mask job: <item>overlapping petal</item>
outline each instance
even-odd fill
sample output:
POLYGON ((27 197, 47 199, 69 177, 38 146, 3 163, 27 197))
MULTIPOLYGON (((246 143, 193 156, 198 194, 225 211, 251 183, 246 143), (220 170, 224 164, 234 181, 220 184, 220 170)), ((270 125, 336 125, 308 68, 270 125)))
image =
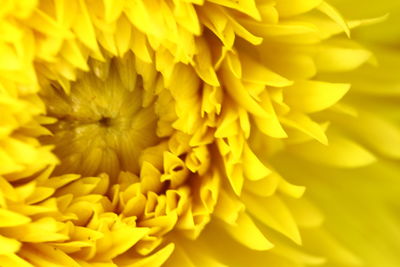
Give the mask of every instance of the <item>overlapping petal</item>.
MULTIPOLYGON (((357 264, 359 259, 343 247, 321 227, 323 216, 308 200, 302 199, 305 183, 282 165, 287 159, 275 160, 286 152, 317 165, 330 165, 349 168, 367 165, 377 160, 377 154, 397 159, 397 127, 365 108, 365 101, 357 101, 357 93, 380 94, 373 86, 360 87, 342 101, 353 79, 334 80, 328 73, 347 72, 374 61, 372 53, 348 38, 351 29, 378 20, 346 20, 327 2, 318 0, 236 1, 227 0, 191 1, 132 1, 50 0, 46 1, 8 1, 0 10, 0 103, 3 116, 0 126, 0 261, 9 266, 158 266, 164 263, 174 266, 220 266, 236 264, 259 266, 259 262, 267 262, 274 266, 299 266, 321 264, 327 259, 346 264, 357 264), (315 243, 321 237, 321 250, 311 253, 301 246, 315 243), (225 244, 229 249, 242 252, 232 258, 226 253, 225 244), (249 256, 252 262, 243 262, 249 256)), ((387 87, 387 94, 392 95, 395 87, 387 87)))

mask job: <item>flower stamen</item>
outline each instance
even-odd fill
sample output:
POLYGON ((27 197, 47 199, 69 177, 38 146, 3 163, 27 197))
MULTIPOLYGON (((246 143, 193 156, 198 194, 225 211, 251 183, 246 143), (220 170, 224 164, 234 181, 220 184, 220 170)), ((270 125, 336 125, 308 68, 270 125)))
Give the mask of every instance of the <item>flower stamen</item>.
POLYGON ((156 134, 158 117, 155 112, 154 100, 148 106, 143 106, 144 96, 142 84, 138 78, 134 88, 127 88, 121 80, 119 70, 114 66, 119 59, 112 59, 106 64, 110 64, 109 71, 106 77, 98 77, 94 72, 84 73, 75 81, 71 83, 71 92, 68 94, 62 90, 60 85, 52 81, 44 88, 42 98, 46 104, 48 115, 57 119, 57 123, 47 126, 53 136, 45 136, 41 138, 42 143, 55 145, 54 153, 61 159, 61 163, 54 172, 60 174, 68 172, 78 173, 87 176, 92 176, 104 172, 113 177, 117 177, 120 171, 128 171, 139 174, 139 157, 144 149, 157 144, 161 140, 156 134))

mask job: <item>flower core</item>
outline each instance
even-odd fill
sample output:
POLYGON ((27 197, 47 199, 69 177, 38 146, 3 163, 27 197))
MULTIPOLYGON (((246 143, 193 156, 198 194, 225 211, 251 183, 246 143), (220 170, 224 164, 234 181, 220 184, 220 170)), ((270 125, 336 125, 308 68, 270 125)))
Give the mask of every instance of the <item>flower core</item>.
POLYGON ((159 139, 156 134, 157 118, 155 111, 154 100, 145 99, 142 78, 132 71, 129 80, 123 81, 125 73, 129 71, 124 67, 118 68, 120 59, 114 59, 106 63, 92 64, 92 71, 88 73, 82 73, 76 82, 72 83, 70 92, 65 92, 60 85, 54 82, 49 82, 42 95, 48 111, 48 115, 57 119, 57 122, 47 126, 53 135, 41 138, 43 143, 55 145, 55 153, 60 159, 61 163, 54 172, 58 174, 77 173, 87 176, 97 175, 103 171, 111 177, 117 177, 120 171, 129 171, 137 174, 139 167, 138 160, 142 150, 158 143, 159 139))

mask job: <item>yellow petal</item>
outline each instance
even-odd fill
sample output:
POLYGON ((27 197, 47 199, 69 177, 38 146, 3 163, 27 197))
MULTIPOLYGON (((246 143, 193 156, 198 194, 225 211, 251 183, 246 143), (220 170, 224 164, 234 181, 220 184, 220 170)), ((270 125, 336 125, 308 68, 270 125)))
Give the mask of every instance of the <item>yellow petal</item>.
POLYGON ((349 27, 344 19, 341 15, 334 7, 327 3, 328 2, 323 1, 318 7, 319 10, 324 13, 341 26, 343 30, 346 34, 349 38, 350 36, 350 31, 349 27))
POLYGON ((60 228, 62 223, 56 221, 54 218, 49 217, 45 217, 30 223, 18 226, 11 227, 7 230, 9 234, 17 238, 22 241, 35 243, 39 243, 53 241, 64 241, 69 237, 64 234, 59 233, 60 228))
POLYGON ((99 50, 95 33, 94 28, 89 16, 87 8, 83 0, 79 0, 78 3, 79 3, 79 7, 74 24, 73 29, 77 36, 82 42, 84 44, 91 49, 96 52, 99 50))
POLYGON ((250 214, 262 222, 266 225, 280 232, 298 244, 301 244, 301 239, 298 227, 286 205, 277 196, 265 197, 256 197, 250 194, 243 194, 243 199, 250 214))
POLYGON ((238 103, 251 113, 258 116, 263 117, 267 117, 269 116, 266 112, 255 100, 249 93, 242 84, 241 80, 237 79, 231 71, 230 71, 228 66, 224 66, 222 70, 223 70, 223 74, 222 78, 226 85, 226 88, 230 96, 238 103))
POLYGON ((14 254, 9 254, 7 255, 0 255, 0 262, 5 266, 10 266, 27 267, 33 267, 35 266, 28 262, 24 259, 14 254))
POLYGON ((341 123, 349 130, 355 134, 356 134, 359 139, 366 143, 368 148, 381 154, 389 157, 396 158, 400 158, 399 147, 400 149, 400 130, 396 124, 390 119, 386 119, 382 117, 372 113, 369 111, 364 110, 359 112, 359 117, 355 118, 345 118, 341 119, 341 123))
POLYGON ((14 239, 8 238, 1 235, 0 236, 0 255, 8 254, 12 254, 16 252, 20 249, 21 245, 21 243, 14 239))
POLYGON ((231 236, 237 241, 246 246, 252 249, 262 251, 267 250, 273 248, 273 244, 267 240, 251 219, 245 212, 241 212, 234 225, 225 225, 224 227, 231 236))
POLYGON ((281 178, 275 173, 274 172, 272 173, 266 177, 260 180, 252 181, 246 180, 244 184, 244 190, 256 195, 264 197, 267 197, 272 195, 275 193, 281 178))
POLYGON ((251 150, 246 144, 244 147, 243 155, 244 173, 247 179, 254 181, 259 180, 264 178, 268 175, 271 174, 271 170, 269 170, 251 150))
POLYGON ((293 85, 284 89, 284 94, 285 102, 289 104, 292 107, 296 108, 297 110, 309 113, 320 111, 325 109, 333 105, 343 97, 347 92, 350 88, 350 84, 338 84, 314 81, 299 81, 293 85))
POLYGON ((304 0, 300 1, 294 0, 279 0, 277 1, 276 2, 276 7, 278 11, 280 16, 285 17, 296 15, 307 12, 308 11, 317 7, 323 1, 321 0, 304 0))
POLYGON ((277 87, 283 87, 288 86, 293 84, 293 82, 270 70, 265 66, 245 54, 241 54, 240 56, 243 72, 243 81, 257 83, 277 87))
POLYGON ((49 246, 45 244, 36 244, 33 246, 29 246, 20 251, 21 256, 28 259, 32 263, 36 266, 55 266, 53 267, 59 266, 59 267, 63 266, 67 266, 76 267, 81 266, 77 262, 60 249, 49 246))
POLYGON ((224 6, 231 8, 248 15, 253 18, 257 20, 261 20, 261 17, 256 5, 256 1, 252 0, 239 1, 227 0, 211 0, 209 1, 219 5, 224 6))
POLYGON ((126 259, 116 260, 118 266, 125 267, 135 267, 156 266, 161 266, 168 258, 172 253, 174 251, 175 245, 172 243, 170 243, 155 253, 151 255, 147 256, 143 258, 128 260, 130 259, 126 259))
POLYGON ((298 113, 292 113, 286 116, 279 119, 282 123, 300 131, 314 138, 321 143, 325 145, 329 144, 328 143, 328 140, 324 131, 323 127, 317 123, 311 120, 308 116, 298 113))
POLYGON ((221 190, 220 192, 218 201, 214 211, 215 216, 219 218, 225 222, 229 224, 234 224, 237 220, 238 218, 240 213, 244 211, 245 206, 237 199, 231 194, 225 191, 226 190, 221 190))
POLYGON ((293 154, 308 160, 314 162, 331 166, 350 168, 365 166, 370 164, 376 161, 376 158, 373 154, 358 143, 340 134, 330 132, 329 137, 330 146, 325 146, 317 142, 313 141, 303 144, 291 146, 288 150, 293 154))
POLYGON ((149 233, 149 229, 147 228, 134 227, 126 225, 122 225, 117 229, 112 229, 104 238, 107 242, 107 244, 102 243, 97 246, 97 256, 94 258, 99 261, 111 259, 123 253, 129 249, 140 240, 147 234, 149 233))
POLYGON ((8 227, 22 225, 29 223, 31 220, 30 218, 6 209, 0 208, 0 227, 8 227))
POLYGON ((369 59, 372 57, 371 52, 363 48, 348 40, 345 41, 327 42, 321 45, 320 51, 317 55, 315 60, 318 69, 323 72, 339 72, 350 71, 359 67, 369 59))

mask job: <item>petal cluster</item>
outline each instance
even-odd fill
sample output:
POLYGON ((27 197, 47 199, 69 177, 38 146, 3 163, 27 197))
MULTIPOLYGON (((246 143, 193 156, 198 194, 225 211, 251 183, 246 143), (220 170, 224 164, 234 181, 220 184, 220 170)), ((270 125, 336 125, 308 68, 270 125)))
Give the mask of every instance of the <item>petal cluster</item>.
POLYGON ((234 264, 232 260, 245 266, 244 257, 227 257, 218 243, 218 237, 235 250, 240 245, 255 262, 268 261, 274 266, 300 266, 324 263, 324 258, 306 253, 301 247, 304 235, 311 240, 317 235, 323 239, 325 246, 341 252, 345 263, 358 262, 353 255, 339 246, 331 236, 319 229, 324 218, 313 205, 302 197, 305 187, 287 182, 273 156, 284 150, 318 162, 354 167, 375 161, 374 154, 338 134, 327 137, 330 121, 335 121, 335 114, 352 114, 353 109, 340 101, 350 88, 348 82, 332 82, 324 78, 327 73, 348 72, 373 59, 370 52, 348 38, 350 29, 376 20, 346 21, 333 6, 322 0, 237 0, 140 0, 128 1, 56 0, 9 1, 0 9, 0 108, 4 112, 0 127, 0 262, 8 266, 159 266, 166 262, 174 266, 234 264), (331 142, 339 145, 324 149, 331 142), (344 150, 353 152, 346 159, 344 150))

